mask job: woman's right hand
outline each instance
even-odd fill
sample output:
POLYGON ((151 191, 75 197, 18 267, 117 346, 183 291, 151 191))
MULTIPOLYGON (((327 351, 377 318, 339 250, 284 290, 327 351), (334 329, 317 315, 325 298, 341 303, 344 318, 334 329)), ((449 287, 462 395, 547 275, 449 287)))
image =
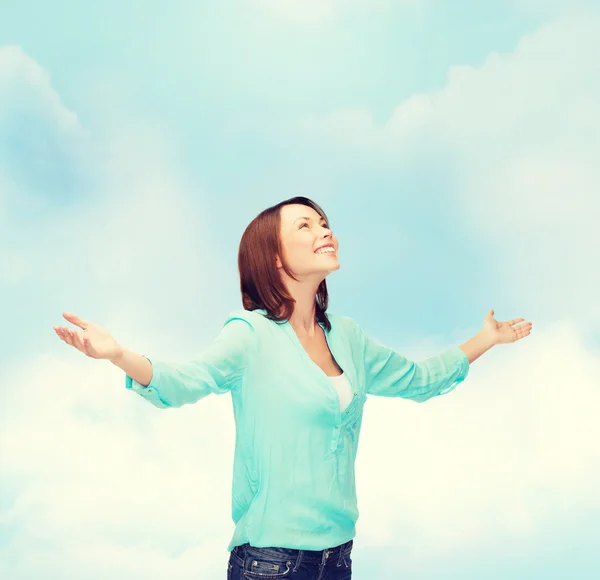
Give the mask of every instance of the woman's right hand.
POLYGON ((58 336, 68 344, 73 346, 86 355, 92 358, 99 359, 113 360, 117 359, 121 356, 123 349, 109 332, 103 328, 91 322, 82 319, 77 316, 67 312, 63 312, 63 317, 70 322, 82 329, 83 333, 73 331, 66 327, 62 326, 57 326, 53 327, 58 336))

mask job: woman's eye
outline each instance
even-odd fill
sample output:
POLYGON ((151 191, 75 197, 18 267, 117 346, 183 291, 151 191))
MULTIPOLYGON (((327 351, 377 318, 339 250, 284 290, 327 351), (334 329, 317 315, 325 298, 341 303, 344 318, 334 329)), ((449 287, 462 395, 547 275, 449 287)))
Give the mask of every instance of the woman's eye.
MULTIPOLYGON (((308 225, 306 222, 302 224, 300 229, 305 226, 309 226, 308 225)), ((328 229, 329 229, 329 227, 327 223, 323 224, 323 226, 328 229)))

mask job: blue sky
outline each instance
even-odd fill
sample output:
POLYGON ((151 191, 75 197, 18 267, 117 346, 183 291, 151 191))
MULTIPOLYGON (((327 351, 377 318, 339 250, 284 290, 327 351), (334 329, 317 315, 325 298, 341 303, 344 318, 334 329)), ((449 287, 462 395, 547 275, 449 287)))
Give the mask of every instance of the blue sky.
POLYGON ((189 358, 216 335, 228 312, 241 307, 236 259, 239 240, 247 223, 264 208, 293 195, 307 195, 323 206, 340 241, 340 270, 329 276, 330 311, 354 317, 370 334, 417 360, 464 342, 479 330, 490 307, 501 320, 518 317, 534 322, 534 332, 519 344, 498 346, 473 363, 468 380, 451 394, 423 405, 371 397, 365 412, 357 469, 360 516, 353 555, 355 576, 416 579, 542 578, 591 577, 600 567, 591 554, 599 539, 600 438, 593 409, 600 400, 597 379, 600 315, 597 298, 600 243, 596 222, 600 183, 600 89, 596 55, 600 53, 600 10, 593 2, 373 0, 246 0, 197 3, 185 0, 167 6, 128 1, 86 5, 74 2, 12 3, 0 19, 0 292, 5 330, 0 357, 3 485, 1 489, 0 574, 15 580, 39 578, 193 578, 201 561, 209 579, 223 577, 232 527, 229 510, 234 428, 229 397, 214 397, 174 412, 161 412, 124 390, 123 373, 108 363, 88 359, 57 339, 52 330, 66 310, 105 326, 128 348, 173 360, 189 358))

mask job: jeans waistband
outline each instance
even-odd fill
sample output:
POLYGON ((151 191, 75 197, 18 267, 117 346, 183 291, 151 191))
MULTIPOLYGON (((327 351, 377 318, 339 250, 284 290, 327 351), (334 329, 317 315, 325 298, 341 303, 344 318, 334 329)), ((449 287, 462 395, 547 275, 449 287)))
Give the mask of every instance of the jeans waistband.
POLYGON ((343 554, 348 554, 352 551, 353 539, 334 547, 328 548, 321 550, 307 550, 277 547, 254 547, 247 543, 234 547, 233 551, 244 560, 246 556, 246 552, 271 556, 274 558, 289 559, 296 562, 299 555, 302 553, 302 561, 315 562, 320 563, 324 557, 324 553, 327 552, 329 558, 339 557, 343 554))

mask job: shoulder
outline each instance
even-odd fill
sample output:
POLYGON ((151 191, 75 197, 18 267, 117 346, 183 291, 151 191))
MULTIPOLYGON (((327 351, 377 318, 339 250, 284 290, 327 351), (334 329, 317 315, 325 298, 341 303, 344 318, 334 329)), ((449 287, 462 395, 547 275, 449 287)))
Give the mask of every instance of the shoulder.
POLYGON ((232 348, 237 348, 250 353, 255 353, 260 342, 260 323, 259 318, 262 318, 259 314, 241 309, 232 311, 228 315, 224 320, 220 335, 221 340, 230 344, 232 348))
POLYGON ((359 324, 351 317, 334 313, 326 313, 333 327, 340 331, 351 338, 358 339, 360 338, 361 329, 359 324))
POLYGON ((264 324, 265 318, 259 311, 250 311, 242 309, 234 310, 230 312, 223 323, 224 326, 234 321, 242 321, 237 323, 239 325, 245 324, 255 330, 259 328, 261 324, 264 324))

